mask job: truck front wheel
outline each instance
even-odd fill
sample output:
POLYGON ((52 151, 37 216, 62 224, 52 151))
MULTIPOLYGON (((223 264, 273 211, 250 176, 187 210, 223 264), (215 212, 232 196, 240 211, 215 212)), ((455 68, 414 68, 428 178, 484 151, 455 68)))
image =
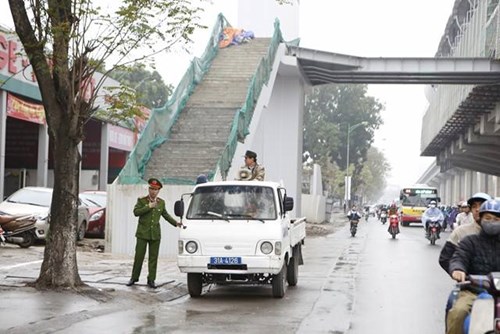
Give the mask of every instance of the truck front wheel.
POLYGON ((288 281, 288 285, 292 286, 296 286, 299 280, 299 268, 300 254, 301 250, 300 249, 300 245, 296 245, 293 249, 292 255, 293 255, 288 264, 287 270, 286 273, 286 280, 288 281))
POLYGON ((298 256, 294 255, 290 260, 287 269, 287 280, 289 285, 292 286, 296 286, 298 282, 298 270, 299 272, 298 265, 298 256))
POLYGON ((200 297, 202 290, 202 274, 200 273, 188 273, 187 275, 187 279, 188 291, 191 297, 194 298, 200 297))
POLYGON ((285 262, 280 272, 276 275, 274 275, 272 282, 272 293, 274 298, 283 298, 285 294, 286 289, 287 271, 287 266, 285 262))

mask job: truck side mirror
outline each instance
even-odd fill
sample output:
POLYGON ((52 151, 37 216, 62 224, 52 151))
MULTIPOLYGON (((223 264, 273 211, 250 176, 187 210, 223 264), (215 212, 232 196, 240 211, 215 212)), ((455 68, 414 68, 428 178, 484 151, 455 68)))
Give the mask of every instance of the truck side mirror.
POLYGON ((182 218, 184 213, 184 203, 182 199, 177 201, 176 201, 174 205, 174 211, 175 215, 182 218))
POLYGON ((283 201, 283 205, 284 209, 285 212, 293 210, 294 205, 294 201, 292 197, 285 197, 283 201))

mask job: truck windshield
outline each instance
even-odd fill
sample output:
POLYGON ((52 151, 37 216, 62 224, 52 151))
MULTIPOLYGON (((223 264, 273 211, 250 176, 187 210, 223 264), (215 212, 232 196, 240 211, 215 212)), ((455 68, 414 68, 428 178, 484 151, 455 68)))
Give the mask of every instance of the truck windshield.
POLYGON ((212 220, 217 217, 214 213, 231 220, 275 220, 277 216, 275 198, 272 187, 252 186, 229 185, 227 186, 206 186, 198 187, 193 194, 186 217, 188 219, 201 219, 212 220))

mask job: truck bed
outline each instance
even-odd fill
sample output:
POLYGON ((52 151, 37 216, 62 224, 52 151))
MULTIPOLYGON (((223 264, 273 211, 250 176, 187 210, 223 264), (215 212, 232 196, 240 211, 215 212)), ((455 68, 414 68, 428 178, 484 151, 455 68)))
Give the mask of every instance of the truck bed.
POLYGON ((305 239, 306 235, 306 219, 307 218, 303 217, 301 218, 293 219, 291 220, 290 237, 290 241, 292 246, 294 246, 305 239))

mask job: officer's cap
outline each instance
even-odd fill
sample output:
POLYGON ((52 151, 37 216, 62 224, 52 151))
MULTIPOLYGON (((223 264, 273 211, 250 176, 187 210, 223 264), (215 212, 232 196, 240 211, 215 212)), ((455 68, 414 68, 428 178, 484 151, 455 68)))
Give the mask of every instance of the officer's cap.
POLYGON ((154 178, 150 178, 148 181, 149 187, 154 188, 152 189, 157 189, 157 190, 162 188, 162 184, 158 179, 154 178))

